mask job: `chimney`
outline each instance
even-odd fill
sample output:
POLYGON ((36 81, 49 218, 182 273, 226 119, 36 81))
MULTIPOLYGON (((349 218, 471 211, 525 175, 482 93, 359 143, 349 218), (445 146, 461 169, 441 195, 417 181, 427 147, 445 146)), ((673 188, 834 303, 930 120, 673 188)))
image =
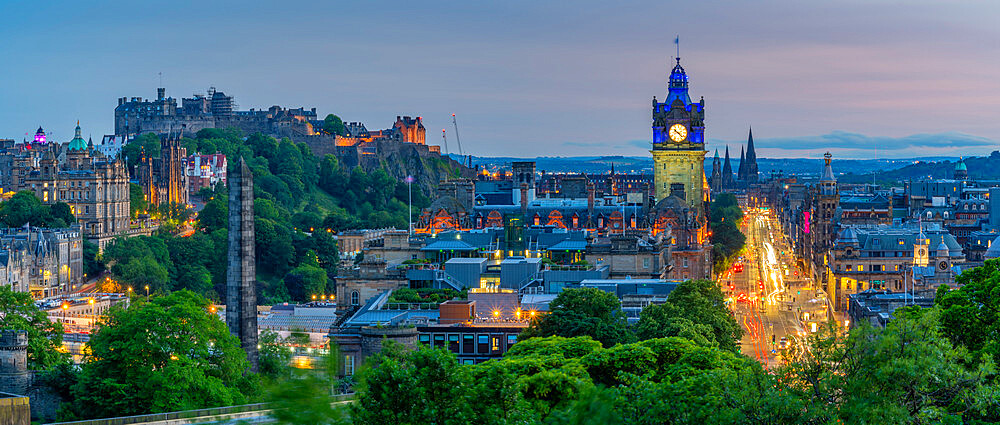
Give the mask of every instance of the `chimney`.
POLYGON ((595 199, 595 187, 593 182, 588 181, 587 186, 587 204, 588 212, 592 214, 594 209, 595 199))
POLYGON ((522 215, 526 215, 527 211, 528 199, 527 193, 528 191, 528 187, 527 183, 522 183, 520 189, 520 200, 522 215))

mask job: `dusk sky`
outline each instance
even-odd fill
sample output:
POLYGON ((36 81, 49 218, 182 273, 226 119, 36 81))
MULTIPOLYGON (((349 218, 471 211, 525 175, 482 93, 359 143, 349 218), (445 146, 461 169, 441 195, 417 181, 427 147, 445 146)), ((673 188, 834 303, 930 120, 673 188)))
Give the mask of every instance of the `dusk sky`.
POLYGON ((167 94, 179 99, 214 87, 234 97, 240 108, 315 107, 321 115, 336 113, 346 121, 362 121, 371 129, 389 128, 397 115, 423 116, 429 144, 441 143, 440 130, 447 127, 450 147, 455 148, 450 114, 457 113, 464 152, 484 156, 649 155, 652 96, 663 99, 674 52, 673 36, 680 35, 680 58, 690 78, 692 99, 705 98, 709 156, 728 142, 736 156, 751 124, 761 157, 817 157, 827 150, 842 158, 879 157, 989 154, 1000 138, 1000 2, 856 1, 818 2, 796 0, 651 2, 427 1, 302 2, 198 1, 57 1, 47 2, 0 0, 0 138, 21 138, 41 125, 60 141, 70 140, 77 119, 94 140, 113 132, 113 110, 119 96, 155 97, 160 72, 167 94))

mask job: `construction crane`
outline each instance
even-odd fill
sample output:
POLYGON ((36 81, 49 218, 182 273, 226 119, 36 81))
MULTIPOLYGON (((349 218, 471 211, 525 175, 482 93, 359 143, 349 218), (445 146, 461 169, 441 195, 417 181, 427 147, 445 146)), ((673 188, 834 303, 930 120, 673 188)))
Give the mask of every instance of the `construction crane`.
POLYGON ((457 124, 456 114, 452 114, 453 119, 453 123, 455 130, 455 137, 458 144, 459 154, 460 156, 464 156, 460 140, 457 124))
POLYGON ((444 143, 444 153, 447 154, 448 152, 448 147, 447 143, 446 130, 444 129, 442 129, 442 136, 444 143))

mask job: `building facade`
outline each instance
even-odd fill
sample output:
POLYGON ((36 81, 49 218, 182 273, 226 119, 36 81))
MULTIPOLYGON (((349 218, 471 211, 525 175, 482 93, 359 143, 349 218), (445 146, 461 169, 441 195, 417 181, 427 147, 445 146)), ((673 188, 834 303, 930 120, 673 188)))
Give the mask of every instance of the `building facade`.
POLYGON ((186 148, 180 146, 180 140, 172 139, 161 142, 161 151, 159 157, 154 157, 144 152, 136 168, 136 177, 143 190, 145 200, 153 205, 158 206, 162 203, 169 205, 187 205, 189 198, 189 192, 186 148))
POLYGON ((33 141, 5 147, 4 152, 0 157, 6 157, 10 159, 0 171, 7 186, 6 191, 30 190, 46 205, 61 202, 68 204, 77 219, 86 238, 103 248, 113 237, 127 233, 129 229, 129 182, 127 170, 123 159, 109 158, 81 137, 81 126, 77 125, 74 139, 66 144, 48 141, 42 129, 37 132, 33 141))
POLYGON ((703 100, 699 102, 692 102, 688 93, 688 78, 677 57, 677 63, 671 72, 668 87, 668 96, 664 102, 659 102, 653 97, 653 147, 652 152, 654 164, 654 191, 656 200, 662 200, 671 194, 673 185, 681 185, 684 195, 683 199, 694 209, 704 211, 704 205, 708 200, 707 182, 704 171, 704 158, 707 153, 704 146, 704 129, 705 105, 703 100))

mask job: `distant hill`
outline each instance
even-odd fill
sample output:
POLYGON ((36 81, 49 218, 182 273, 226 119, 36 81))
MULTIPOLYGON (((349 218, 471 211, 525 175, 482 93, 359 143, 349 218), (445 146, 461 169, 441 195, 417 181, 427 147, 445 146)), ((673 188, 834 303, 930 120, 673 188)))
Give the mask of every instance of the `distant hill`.
MULTIPOLYGON (((894 184, 913 179, 953 179, 955 166, 958 158, 953 158, 934 160, 923 158, 914 161, 903 167, 891 170, 880 171, 876 177, 876 181, 887 184, 894 184)), ((1000 152, 994 151, 989 157, 969 157, 964 159, 970 178, 976 180, 1000 180, 1000 152)), ((858 183, 871 181, 873 175, 869 172, 857 172, 847 173, 839 177, 838 180, 847 183, 858 183)))
MULTIPOLYGON (((616 172, 637 173, 648 173, 652 171, 652 159, 648 157, 614 156, 582 156, 578 157, 549 157, 527 158, 503 157, 472 157, 473 165, 505 168, 513 161, 536 161, 538 171, 555 172, 569 172, 602 173, 609 172, 613 163, 616 172)), ((823 159, 799 158, 758 158, 758 168, 763 175, 779 171, 785 175, 815 176, 822 172, 823 159)), ((837 173, 849 170, 855 173, 869 174, 874 170, 881 172, 902 168, 914 163, 915 159, 888 159, 868 160, 834 159, 834 168, 837 173)), ((705 165, 706 173, 711 173, 711 168, 714 157, 706 157, 705 165)), ((921 158, 922 161, 957 160, 957 158, 921 158)), ((731 163, 734 173, 739 167, 739 158, 731 159, 731 163)))

